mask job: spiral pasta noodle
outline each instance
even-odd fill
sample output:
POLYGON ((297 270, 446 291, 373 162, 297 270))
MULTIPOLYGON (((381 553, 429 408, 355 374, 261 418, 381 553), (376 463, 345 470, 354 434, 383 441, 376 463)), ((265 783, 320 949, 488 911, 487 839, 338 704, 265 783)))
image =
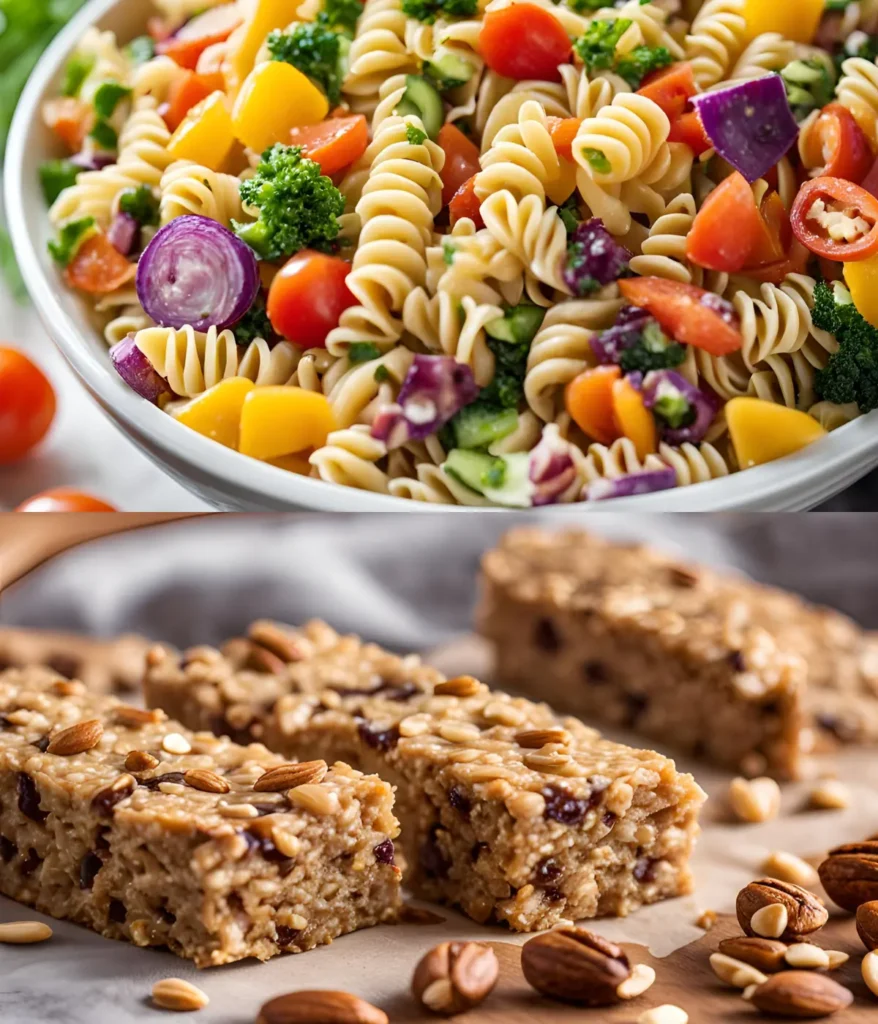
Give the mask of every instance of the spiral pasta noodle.
POLYGON ((743 49, 747 23, 743 15, 744 0, 708 0, 702 6, 694 19, 685 44, 685 57, 692 64, 695 81, 703 89, 713 86, 726 76, 743 49))
POLYGON ((377 465, 387 456, 386 445, 371 436, 370 428, 365 425, 355 425, 330 433, 325 444, 310 456, 309 461, 319 478, 327 482, 338 484, 378 493, 389 493, 389 478, 387 473, 377 465))
POLYGON ((176 161, 168 166, 160 181, 160 221, 165 225, 178 216, 187 215, 204 216, 217 221, 228 227, 231 220, 243 220, 243 211, 239 190, 240 180, 232 175, 216 172, 191 161, 176 161))
POLYGON ((381 86, 386 78, 394 74, 415 72, 418 67, 418 56, 407 51, 406 42, 406 17, 402 11, 402 0, 367 0, 357 27, 357 34, 349 54, 349 69, 342 86, 343 92, 355 111, 371 114, 377 104, 381 86))
POLYGON ((842 76, 836 88, 836 100, 849 110, 870 139, 874 141, 878 135, 878 67, 875 63, 859 57, 854 57, 842 62, 842 76))

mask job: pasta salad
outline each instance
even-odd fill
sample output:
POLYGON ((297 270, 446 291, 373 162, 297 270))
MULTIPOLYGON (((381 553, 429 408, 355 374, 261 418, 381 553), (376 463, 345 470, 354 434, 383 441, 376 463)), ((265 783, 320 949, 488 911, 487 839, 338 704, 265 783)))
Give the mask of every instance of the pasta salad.
POLYGON ((127 385, 180 423, 248 456, 325 481, 432 503, 520 507, 614 498, 700 483, 792 454, 878 405, 878 8, 877 0, 622 0, 614 6, 581 0, 158 0, 146 34, 122 44, 110 33, 91 28, 70 59, 58 95, 44 105, 44 118, 67 153, 41 166, 41 177, 57 236, 49 247, 67 284, 94 299, 114 365, 127 385))

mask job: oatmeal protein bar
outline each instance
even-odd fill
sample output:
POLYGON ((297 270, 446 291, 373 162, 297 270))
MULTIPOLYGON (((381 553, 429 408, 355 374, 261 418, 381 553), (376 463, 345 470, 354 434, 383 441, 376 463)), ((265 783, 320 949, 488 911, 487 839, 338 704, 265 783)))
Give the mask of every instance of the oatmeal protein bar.
POLYGON ((560 919, 626 914, 642 905, 691 891, 690 856, 704 795, 690 775, 680 774, 669 758, 606 741, 576 720, 558 717, 545 705, 495 692, 468 676, 447 680, 414 657, 400 658, 354 637, 342 637, 320 622, 299 630, 261 621, 221 651, 198 647, 182 656, 158 647, 150 654, 146 682, 148 703, 162 707, 192 727, 227 734, 240 741, 256 738, 285 757, 343 759, 394 784, 407 884, 420 897, 457 905, 478 922, 501 921, 522 932, 549 927, 560 919))
POLYGON ((0 892, 52 916, 77 922, 111 938, 126 939, 140 946, 164 946, 204 967, 252 957, 264 960, 280 952, 308 950, 345 933, 394 918, 398 908, 400 869, 394 865, 394 840, 398 833, 390 785, 341 764, 290 765, 258 744, 244 747, 210 733, 192 734, 157 710, 149 712, 88 692, 81 682, 64 680, 44 668, 0 672, 0 892))
POLYGON ((685 564, 642 546, 621 546, 576 530, 553 533, 532 529, 513 530, 484 558, 478 626, 495 650, 497 683, 525 694, 536 693, 563 709, 586 718, 632 728, 643 735, 737 771, 787 778, 798 775, 802 755, 814 748, 816 738, 878 738, 878 640, 836 612, 807 605, 799 597, 737 577, 685 564))

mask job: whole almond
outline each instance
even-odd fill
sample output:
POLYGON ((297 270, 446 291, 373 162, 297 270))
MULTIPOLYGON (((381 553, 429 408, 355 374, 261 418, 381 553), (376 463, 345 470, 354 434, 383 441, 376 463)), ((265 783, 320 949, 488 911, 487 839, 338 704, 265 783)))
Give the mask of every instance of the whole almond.
POLYGON ((265 620, 260 620, 252 624, 248 631, 248 636, 251 641, 270 652, 285 663, 301 661, 304 656, 302 644, 295 638, 291 636, 275 623, 265 620))
POLYGON ((863 842, 845 844, 832 850, 818 868, 820 880, 830 899, 840 907, 854 913, 861 904, 878 900, 878 840, 868 840, 863 842))
POLYGON ((856 910, 856 926, 859 937, 868 951, 878 949, 878 901, 869 901, 858 906, 856 910))
POLYGON ((526 979, 535 989, 545 995, 586 1006, 607 1006, 619 1002, 618 987, 631 976, 631 965, 625 952, 617 945, 582 928, 564 927, 540 934, 525 943, 521 952, 521 966, 526 979))
POLYGON ((810 971, 797 971, 793 970, 774 974, 750 993, 749 999, 756 1007, 765 1013, 786 1017, 805 1019, 828 1016, 851 1005, 853 996, 851 992, 827 976, 810 971))
POLYGON ((442 696, 455 696, 463 698, 474 696, 483 690, 485 686, 472 676, 464 675, 437 683, 434 687, 434 694, 442 696))
POLYGON ((475 942, 445 942, 430 950, 417 965, 412 979, 412 992, 418 1003, 435 1013, 449 1016, 467 1011, 481 1004, 494 988, 499 975, 499 964, 495 953, 489 946, 475 942))
POLYGON ((196 790, 214 793, 228 793, 231 787, 227 780, 207 769, 191 769, 184 772, 184 782, 196 790))
POLYGON ((767 975, 783 969, 785 965, 784 958, 787 948, 785 943, 775 940, 758 937, 736 936, 719 942, 719 952, 725 955, 748 964, 767 975))
POLYGON ((175 978, 167 978, 156 982, 152 990, 152 998, 154 1003, 161 1008, 177 1011, 193 1011, 201 1009, 208 1005, 209 998, 201 989, 183 979, 175 978))
POLYGON ((47 748, 47 753, 62 756, 72 756, 86 751, 93 748, 99 743, 103 733, 103 726, 100 720, 94 719, 77 723, 55 734, 47 748))
POLYGON ((770 937, 794 941, 823 927, 828 919, 828 913, 824 905, 815 895, 794 884, 770 878, 762 878, 752 882, 739 892, 736 903, 737 918, 742 929, 748 935, 756 934, 750 923, 754 915, 765 908, 776 905, 785 909, 787 916, 786 925, 780 933, 770 937))
POLYGON ((159 760, 154 756, 148 752, 139 750, 132 750, 127 754, 124 764, 127 771, 132 772, 140 772, 152 769, 159 764, 159 760))
POLYGON ((164 720, 165 714, 159 709, 144 709, 130 705, 120 704, 115 707, 113 713, 115 718, 120 724, 130 728, 138 728, 144 725, 157 723, 164 720))
POLYGON ((265 1003, 260 1010, 255 1024, 389 1024, 388 1017, 383 1011, 355 996, 341 991, 316 990, 295 992, 277 997, 265 1003))
POLYGON ((282 764, 268 770, 254 783, 254 790, 260 792, 278 792, 294 788, 304 784, 319 783, 325 777, 327 770, 326 762, 322 760, 316 760, 307 762, 282 764))

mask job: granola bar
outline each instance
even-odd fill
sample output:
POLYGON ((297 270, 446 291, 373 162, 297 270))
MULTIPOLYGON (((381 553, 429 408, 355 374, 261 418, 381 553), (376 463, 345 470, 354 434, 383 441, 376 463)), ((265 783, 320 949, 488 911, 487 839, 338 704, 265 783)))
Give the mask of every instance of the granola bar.
POLYGON ((494 644, 498 682, 526 694, 537 692, 553 703, 586 718, 629 727, 646 736, 743 773, 793 777, 800 773, 802 755, 815 747, 815 726, 825 735, 878 739, 878 644, 841 614, 810 606, 793 595, 736 577, 685 564, 641 546, 621 546, 578 531, 551 533, 526 528, 509 533, 483 560, 483 595, 478 617, 480 631, 494 644))
POLYGON ((40 665, 50 668, 65 678, 81 680, 92 691, 100 693, 134 692, 138 689, 143 676, 145 655, 150 646, 150 641, 137 635, 125 635, 109 640, 43 630, 0 627, 0 671, 7 668, 40 665))
POLYGON ((399 902, 399 868, 394 865, 393 842, 398 832, 389 785, 342 764, 291 766, 259 744, 243 747, 209 733, 192 734, 157 710, 150 712, 87 691, 81 682, 63 680, 49 670, 36 668, 0 673, 0 892, 48 914, 80 923, 108 937, 128 940, 140 946, 164 946, 202 966, 310 949, 348 932, 394 918, 399 902))
POLYGON ((407 885, 422 898, 458 905, 477 922, 501 921, 521 932, 549 927, 561 919, 626 914, 640 906, 691 891, 690 855, 704 795, 691 776, 678 773, 671 759, 609 742, 576 720, 557 716, 548 706, 494 692, 469 676, 448 680, 413 656, 401 658, 316 622, 300 629, 256 622, 247 638, 233 640, 222 651, 201 647, 182 656, 160 648, 150 653, 146 682, 147 702, 164 708, 192 727, 261 741, 285 757, 344 759, 364 770, 376 772, 395 786, 407 885))

